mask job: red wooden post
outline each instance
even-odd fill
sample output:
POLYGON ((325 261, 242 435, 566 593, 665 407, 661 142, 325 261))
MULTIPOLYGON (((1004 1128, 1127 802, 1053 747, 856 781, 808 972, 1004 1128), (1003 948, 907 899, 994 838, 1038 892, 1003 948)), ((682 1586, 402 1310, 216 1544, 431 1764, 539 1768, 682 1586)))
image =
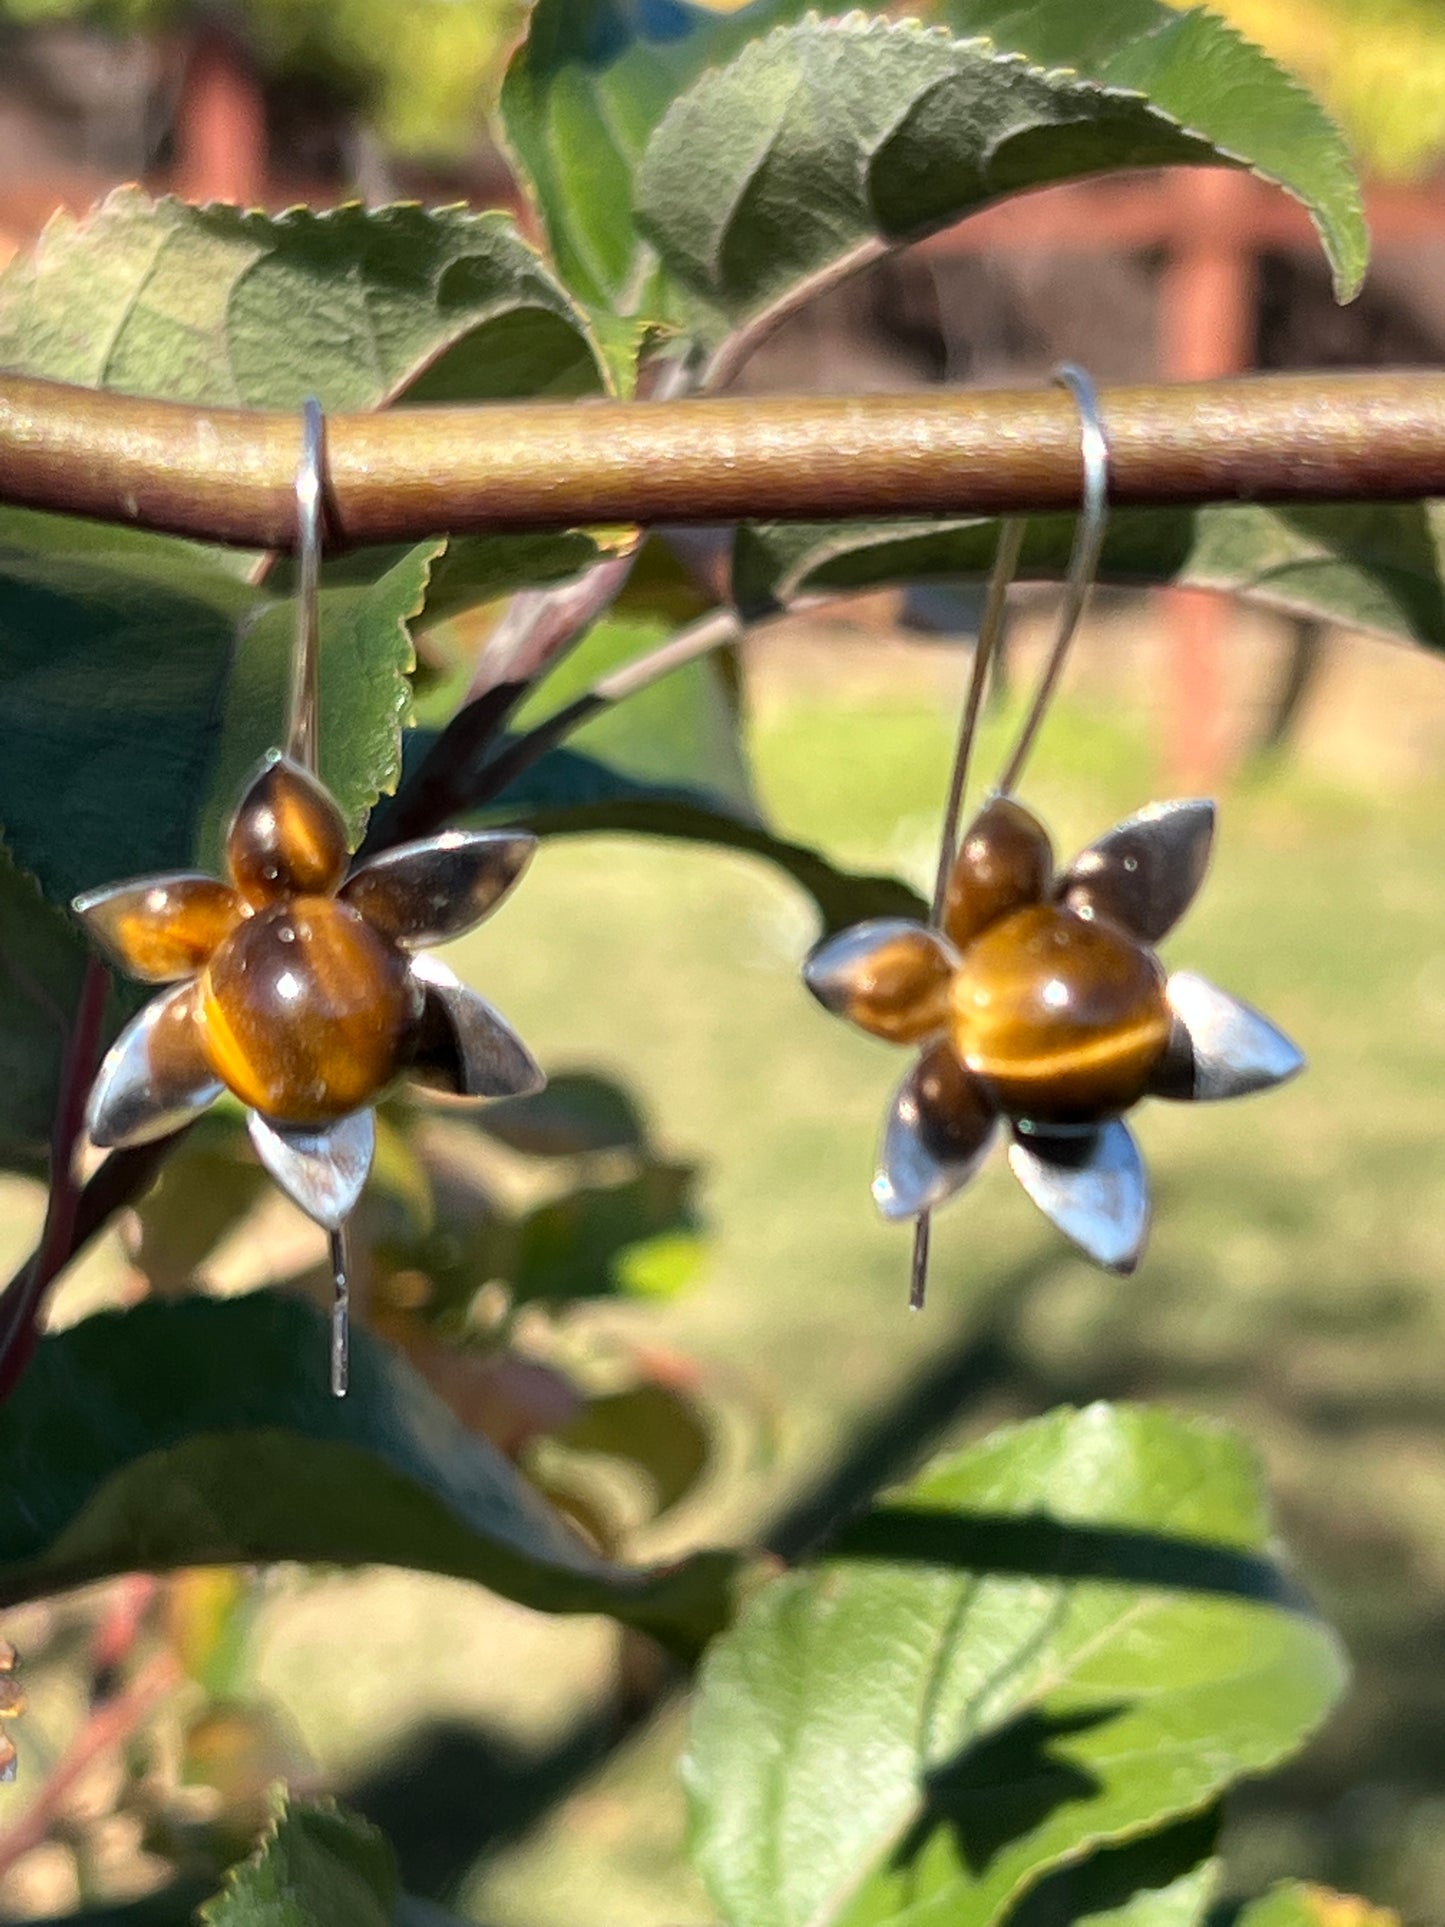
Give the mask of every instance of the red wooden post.
POLYGON ((189 52, 177 111, 175 191, 187 200, 202 202, 216 200, 252 206, 264 203, 267 175, 267 144, 264 100, 253 62, 239 38, 212 24, 198 29, 189 52))
MULTIPOLYGON (((1159 295, 1160 372, 1168 379, 1206 380, 1244 372, 1252 363, 1257 267, 1250 232, 1256 198, 1253 179, 1240 171, 1184 170, 1170 183, 1174 232, 1159 295)), ((1164 596, 1168 634, 1170 713, 1166 758, 1169 775, 1183 787, 1209 789, 1220 776, 1228 760, 1224 734, 1226 603, 1204 590, 1172 590, 1164 596)))

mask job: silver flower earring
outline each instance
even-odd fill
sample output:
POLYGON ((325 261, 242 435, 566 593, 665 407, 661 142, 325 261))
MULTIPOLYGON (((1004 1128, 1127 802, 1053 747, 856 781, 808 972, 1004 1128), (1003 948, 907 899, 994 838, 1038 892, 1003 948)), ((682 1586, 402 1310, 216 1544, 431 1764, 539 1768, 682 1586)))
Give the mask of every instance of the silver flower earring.
POLYGON ((820 1003, 868 1032, 918 1050, 887 1117, 873 1194, 884 1217, 916 1223, 910 1303, 921 1308, 926 1290, 931 1212, 970 1182, 1000 1131, 1008 1134, 1010 1167, 1035 1203, 1094 1263, 1124 1273, 1136 1267, 1148 1232, 1148 1185, 1140 1152, 1122 1115, 1146 1096, 1208 1102, 1268 1088, 1298 1072, 1304 1061, 1294 1045, 1260 1014, 1190 971, 1166 973, 1153 949, 1186 910, 1203 877, 1214 832, 1214 804, 1195 799, 1154 804, 1112 829, 1058 871, 1047 831, 1013 794, 1048 707, 1097 569, 1107 520, 1108 448, 1093 386, 1084 371, 1067 365, 1056 376, 1074 394, 1081 416, 1084 495, 1056 635, 1036 695, 996 788, 960 839, 957 832, 982 697, 1025 531, 1018 520, 1003 523, 960 726, 929 922, 876 919, 822 942, 806 961, 803 978, 820 1003))
POLYGON ((501 1016, 425 950, 467 932, 494 909, 521 875, 536 846, 528 833, 452 831, 393 848, 350 871, 342 812, 317 776, 319 601, 324 444, 321 408, 312 400, 305 407, 297 489, 300 578, 286 747, 266 756, 240 800, 226 838, 227 881, 187 872, 146 877, 85 892, 72 905, 98 947, 133 978, 169 986, 132 1021, 104 1059, 90 1096, 86 1123, 95 1144, 109 1148, 157 1138, 188 1123, 228 1090, 244 1104, 255 1151, 281 1188, 330 1236, 335 1287, 331 1353, 331 1390, 344 1396, 349 1377, 349 1257, 346 1225, 373 1162, 375 1100, 397 1075, 410 1075, 462 1096, 501 1097, 536 1091, 545 1080, 529 1052, 501 1016))

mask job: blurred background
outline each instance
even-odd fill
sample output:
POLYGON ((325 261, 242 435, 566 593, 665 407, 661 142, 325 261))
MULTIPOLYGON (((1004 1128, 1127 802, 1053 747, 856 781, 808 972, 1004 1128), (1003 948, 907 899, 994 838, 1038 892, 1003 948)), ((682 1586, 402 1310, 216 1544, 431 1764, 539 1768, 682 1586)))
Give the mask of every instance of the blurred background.
MULTIPOLYGON (((1311 1075, 1269 1101, 1219 1117, 1162 1107, 1142 1124, 1158 1190, 1154 1245, 1134 1279, 1103 1278, 1070 1258, 997 1167, 939 1224, 932 1306, 922 1319, 904 1314, 906 1238, 877 1224, 866 1192, 874 1135, 897 1062, 816 1011, 795 979, 814 927, 797 891, 748 859, 631 839, 552 842, 504 916, 461 947, 460 966, 508 1011, 551 1071, 625 1089, 650 1159, 689 1199, 613 1291, 517 1331, 544 1368, 658 1395, 653 1477, 584 1502, 607 1514, 596 1535, 637 1557, 731 1536, 796 1554, 874 1481, 1006 1418, 1100 1395, 1161 1399, 1240 1424, 1268 1464, 1284 1541, 1356 1659, 1355 1692, 1300 1764, 1237 1800, 1228 1841, 1234 1888, 1297 1873, 1368 1893, 1422 1924, 1445 1920, 1445 673, 1429 657, 1194 594, 1098 595, 1036 762, 1031 794, 1067 852, 1151 796, 1213 789, 1225 807, 1212 883, 1169 951, 1261 1004, 1306 1046, 1311 1075)), ((243 1814, 273 1773, 338 1791, 392 1834, 408 1885, 495 1927, 706 1927, 710 1910, 685 1868, 674 1766, 684 1711, 655 1655, 600 1622, 540 1619, 466 1587, 394 1573, 128 1582, 12 1615, 30 1686, 20 1782, 0 1791, 0 1918, 17 1921, 124 1903, 164 1880, 197 1832, 243 1814), (190 1697, 160 1694, 77 1774, 44 1839, 6 1853, 47 1770, 70 1760, 94 1694, 157 1623, 189 1663, 190 1697)), ((745 372, 754 390, 1031 382, 1067 356, 1105 381, 1212 377, 1250 369, 1438 362, 1445 343, 1445 10, 1439 0, 1223 0, 1218 9, 1312 84, 1344 123, 1367 170, 1376 260, 1363 298, 1338 310, 1304 214, 1247 176, 1191 171, 1039 193, 862 277, 777 334, 745 372)), ((0 7, 0 255, 28 248, 57 208, 79 215, 115 183, 268 206, 402 198, 508 206, 515 194, 486 119, 525 9, 509 0, 256 0, 216 7, 148 0, 5 0, 0 7)), ((749 751, 758 792, 780 829, 857 868, 893 870, 926 888, 972 605, 934 592, 868 598, 825 622, 787 624, 744 652, 749 751)), ((312 1263, 307 1230, 272 1200, 242 1241, 206 1256, 205 1282, 235 1290, 312 1263)), ((56 1316, 135 1296, 147 1258, 134 1223, 81 1267, 56 1316)), ((1008 684, 1026 683, 1050 598, 1021 594, 1008 684)), ((19 1256, 40 1220, 36 1191, 4 1185, 0 1242, 19 1256)), ((989 724, 995 755, 1012 713, 1006 687, 989 724)))

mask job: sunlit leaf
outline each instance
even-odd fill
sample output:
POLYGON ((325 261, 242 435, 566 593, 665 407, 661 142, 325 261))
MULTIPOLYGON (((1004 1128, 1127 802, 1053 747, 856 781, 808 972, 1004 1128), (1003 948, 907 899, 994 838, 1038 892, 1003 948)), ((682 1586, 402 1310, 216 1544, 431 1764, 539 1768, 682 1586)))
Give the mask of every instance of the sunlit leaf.
POLYGON ((838 21, 809 20, 752 42, 729 67, 707 75, 676 102, 652 138, 637 177, 638 223, 689 300, 689 316, 713 340, 880 244, 907 242, 1017 192, 1126 166, 1253 164, 1300 195, 1318 218, 1343 291, 1353 291, 1363 270, 1365 242, 1359 195, 1338 132, 1282 71, 1229 34, 1234 65, 1248 67, 1252 118, 1244 125, 1231 108, 1242 81, 1195 15, 1184 17, 1192 43, 1156 74, 1134 42, 1116 56, 1108 85, 1066 66, 1046 69, 983 39, 957 40, 947 31, 850 15, 838 21), (1273 117, 1304 103, 1281 148, 1267 131, 1273 117))
POLYGON ((1270 1535, 1253 1458, 1226 1432, 1159 1411, 1098 1406, 1005 1430, 941 1463, 846 1532, 825 1563, 768 1584, 706 1658, 687 1765, 697 1862, 723 1918, 739 1927, 862 1927, 956 1921, 987 1927, 1046 1873, 1097 1845, 1124 1841, 1210 1804, 1229 1783, 1290 1753, 1336 1701, 1345 1679, 1339 1647, 1265 1555, 1270 1535))

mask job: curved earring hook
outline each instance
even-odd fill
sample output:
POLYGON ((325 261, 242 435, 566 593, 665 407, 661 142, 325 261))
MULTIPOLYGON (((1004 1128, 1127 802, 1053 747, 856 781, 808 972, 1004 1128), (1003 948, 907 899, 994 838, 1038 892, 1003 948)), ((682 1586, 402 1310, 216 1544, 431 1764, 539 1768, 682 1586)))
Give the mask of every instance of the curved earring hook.
POLYGON ((324 416, 318 399, 309 396, 303 404, 301 449, 296 478, 298 580, 297 599, 297 624, 293 646, 286 754, 313 775, 317 773, 317 741, 319 626, 318 616, 324 453, 324 416))
POLYGON ((1086 371, 1074 364, 1062 364, 1055 370, 1054 381, 1070 390, 1079 410, 1083 480, 1082 502, 1054 642, 1033 701, 1014 748, 997 785, 997 794, 1010 795, 1016 788, 1051 701, 1089 593, 1096 579, 1108 517, 1109 446, 1093 381, 1086 371))
MULTIPOLYGON (((1083 479, 1081 509, 1054 643, 1033 702, 996 790, 999 795, 1014 790, 1046 714, 1097 570, 1108 516, 1108 444, 1091 376, 1075 364, 1061 364, 1053 379, 1071 391, 1080 412, 1083 479)), ((1027 524, 1022 518, 1002 520, 962 714, 943 821, 931 909, 931 924, 940 926, 957 848, 958 828, 988 672, 1005 627, 1007 594, 1016 573, 1027 524)), ((918 1311, 925 1302, 931 1238, 931 1216, 926 1210, 915 1219, 909 1304, 918 1311)))

